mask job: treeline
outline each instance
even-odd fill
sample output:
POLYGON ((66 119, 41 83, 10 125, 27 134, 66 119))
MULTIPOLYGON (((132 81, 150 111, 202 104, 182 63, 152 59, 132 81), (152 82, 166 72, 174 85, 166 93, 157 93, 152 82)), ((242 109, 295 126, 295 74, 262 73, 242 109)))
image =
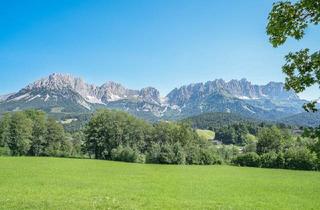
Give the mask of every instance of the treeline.
POLYGON ((232 161, 233 164, 244 166, 271 168, 296 169, 303 170, 320 170, 320 141, 317 139, 297 137, 292 135, 286 130, 282 130, 274 126, 270 127, 265 127, 259 130, 257 134, 256 141, 248 142, 244 148, 243 153, 236 156, 232 161))
POLYGON ((24 155, 37 156, 54 156, 67 157, 80 155, 81 151, 81 137, 77 134, 72 135, 65 133, 63 126, 52 118, 48 118, 43 111, 28 110, 27 111, 23 111, 8 113, 2 116, 0 123, 0 155, 7 155, 20 156, 24 155))
POLYGON ((214 128, 213 130, 215 133, 215 140, 221 141, 224 144, 233 144, 241 146, 245 145, 249 142, 254 141, 259 130, 260 129, 266 126, 263 122, 258 124, 248 122, 244 122, 242 123, 236 123, 231 125, 219 127, 220 128, 214 128))
POLYGON ((205 113, 195 116, 189 117, 181 121, 191 124, 193 128, 212 130, 236 124, 257 124, 261 122, 257 120, 252 118, 246 117, 233 113, 216 112, 213 112, 209 113, 205 113))
POLYGON ((92 118, 84 131, 85 136, 84 149, 91 156, 97 159, 117 160, 121 161, 154 163, 167 164, 198 164, 205 165, 221 163, 217 150, 212 143, 200 138, 194 130, 189 125, 181 123, 166 122, 162 122, 154 124, 150 124, 142 120, 136 118, 124 112, 104 110, 99 110, 92 118))
POLYGON ((62 125, 53 119, 48 117, 42 111, 29 110, 25 111, 14 112, 3 115, 0 121, 0 155, 9 155, 18 156, 22 155, 37 156, 82 157, 109 160, 143 163, 176 164, 187 164, 208 165, 221 163, 255 167, 312 170, 320 170, 320 141, 316 138, 304 138, 299 135, 294 135, 287 127, 266 125, 261 124, 241 123, 230 125, 216 129, 216 138, 221 140, 224 144, 216 145, 210 140, 202 139, 190 125, 184 122, 160 122, 151 124, 123 112, 118 111, 102 110, 96 112, 82 130, 75 132, 71 134, 65 131, 62 125))

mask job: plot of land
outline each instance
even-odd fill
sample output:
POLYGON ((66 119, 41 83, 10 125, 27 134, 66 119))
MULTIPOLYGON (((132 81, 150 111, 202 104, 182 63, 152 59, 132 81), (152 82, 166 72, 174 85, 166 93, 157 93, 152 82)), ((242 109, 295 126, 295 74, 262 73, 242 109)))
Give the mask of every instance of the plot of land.
POLYGON ((17 157, 0 157, 0 209, 130 209, 320 209, 320 172, 314 172, 233 167, 229 166, 180 166, 135 164, 105 161, 73 159, 17 157))
POLYGON ((206 130, 198 129, 196 131, 200 137, 201 137, 208 140, 210 139, 214 139, 215 135, 216 134, 212 131, 210 130, 206 130))

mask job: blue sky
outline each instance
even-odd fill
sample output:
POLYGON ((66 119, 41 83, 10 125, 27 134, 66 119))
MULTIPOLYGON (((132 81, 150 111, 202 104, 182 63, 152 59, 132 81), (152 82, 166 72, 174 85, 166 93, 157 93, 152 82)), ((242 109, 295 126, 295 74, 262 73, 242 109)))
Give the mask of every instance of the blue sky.
MULTIPOLYGON (((228 80, 246 78, 256 84, 264 84, 270 81, 284 81, 284 76, 281 72, 281 67, 284 55, 290 50, 294 51, 306 47, 316 50, 320 48, 320 27, 310 27, 302 41, 289 40, 284 46, 274 49, 268 42, 268 38, 265 33, 268 13, 274 1, 238 0, 223 1, 209 0, 78 0, 34 0, 22 1, 16 0, 10 1, 0 0, 0 94, 16 91, 33 81, 54 72, 69 73, 83 78, 90 83, 101 84, 106 81, 113 80, 131 88, 141 88, 147 86, 153 86, 159 89, 163 95, 175 87, 190 83, 199 82, 221 78, 228 80)), ((320 94, 318 87, 309 90, 302 96, 306 98, 317 98, 320 94)))

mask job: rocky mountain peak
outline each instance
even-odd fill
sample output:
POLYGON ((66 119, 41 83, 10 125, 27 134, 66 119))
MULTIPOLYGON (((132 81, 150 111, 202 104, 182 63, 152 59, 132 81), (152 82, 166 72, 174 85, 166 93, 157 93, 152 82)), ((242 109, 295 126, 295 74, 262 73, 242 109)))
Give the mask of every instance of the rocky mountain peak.
POLYGON ((76 78, 68 74, 53 73, 47 77, 41 79, 33 83, 28 85, 25 89, 31 90, 32 89, 38 89, 57 90, 61 90, 65 88, 78 89, 78 90, 87 88, 88 85, 80 78, 76 78))
POLYGON ((156 89, 152 87, 148 87, 141 89, 139 95, 139 97, 143 99, 145 101, 150 103, 161 104, 160 96, 160 92, 156 89))

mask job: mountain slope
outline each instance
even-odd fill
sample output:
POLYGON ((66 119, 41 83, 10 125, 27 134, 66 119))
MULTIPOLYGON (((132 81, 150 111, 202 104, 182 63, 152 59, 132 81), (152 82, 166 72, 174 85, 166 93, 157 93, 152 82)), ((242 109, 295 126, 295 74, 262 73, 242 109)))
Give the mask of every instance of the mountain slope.
POLYGON ((279 121, 286 124, 302 126, 316 127, 320 125, 320 112, 318 111, 319 112, 311 113, 305 112, 294 115, 280 119, 279 121))
POLYGON ((305 101, 301 100, 294 92, 284 90, 282 83, 271 82, 266 85, 253 85, 245 79, 239 80, 233 80, 226 82, 221 79, 210 81, 204 83, 198 83, 180 87, 173 90, 167 95, 168 104, 177 106, 181 111, 183 115, 188 116, 209 112, 224 112, 239 113, 245 116, 272 120, 298 113, 302 111, 302 105, 305 101))
POLYGON ((69 75, 53 74, 48 77, 37 81, 27 86, 16 93, 3 98, 2 102, 0 102, 0 111, 11 111, 31 108, 42 109, 48 112, 61 112, 66 113, 81 112, 79 113, 89 112, 102 107, 118 107, 114 104, 119 104, 119 108, 125 110, 130 108, 127 106, 121 106, 121 101, 127 101, 137 103, 135 109, 147 111, 153 107, 146 107, 145 104, 151 104, 156 107, 158 112, 161 112, 160 99, 159 91, 151 87, 144 88, 141 90, 133 90, 124 88, 122 85, 112 82, 107 82, 101 86, 89 85, 79 78, 76 78, 69 75))

